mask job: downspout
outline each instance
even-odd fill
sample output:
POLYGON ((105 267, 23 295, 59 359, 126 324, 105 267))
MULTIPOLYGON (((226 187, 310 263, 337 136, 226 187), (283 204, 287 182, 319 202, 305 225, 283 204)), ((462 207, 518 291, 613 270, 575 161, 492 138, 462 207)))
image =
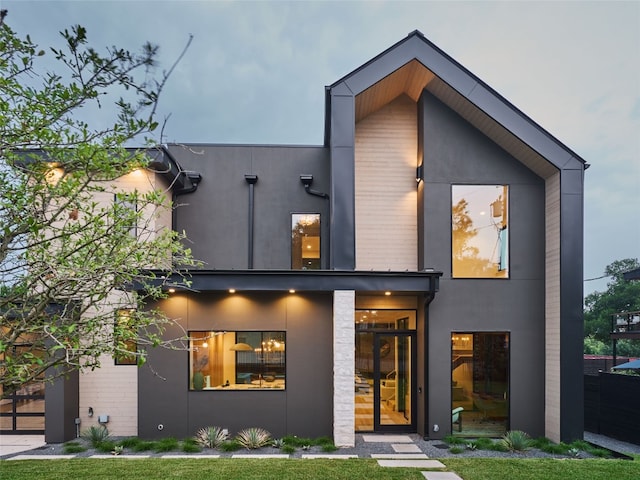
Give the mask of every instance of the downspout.
POLYGON ((428 415, 428 387, 427 389, 429 374, 428 376, 429 371, 428 350, 428 320, 429 304, 435 299, 435 290, 432 289, 425 294, 423 306, 424 324, 423 337, 425 357, 424 362, 424 384, 422 392, 424 396, 423 400, 424 404, 424 440, 429 440, 430 425, 428 415))
POLYGON ((254 185, 257 183, 258 179, 257 175, 250 175, 248 174, 244 176, 246 181, 249 185, 249 195, 248 230, 248 269, 253 269, 253 258, 254 228, 254 185))

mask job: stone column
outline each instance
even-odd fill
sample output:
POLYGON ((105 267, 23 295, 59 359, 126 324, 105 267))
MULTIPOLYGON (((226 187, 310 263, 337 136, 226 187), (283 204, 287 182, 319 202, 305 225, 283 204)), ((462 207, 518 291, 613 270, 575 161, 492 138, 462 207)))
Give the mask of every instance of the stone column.
POLYGON ((346 447, 355 445, 355 398, 354 393, 355 359, 355 291, 334 291, 333 320, 333 353, 334 393, 333 401, 334 421, 333 429, 335 445, 346 447))

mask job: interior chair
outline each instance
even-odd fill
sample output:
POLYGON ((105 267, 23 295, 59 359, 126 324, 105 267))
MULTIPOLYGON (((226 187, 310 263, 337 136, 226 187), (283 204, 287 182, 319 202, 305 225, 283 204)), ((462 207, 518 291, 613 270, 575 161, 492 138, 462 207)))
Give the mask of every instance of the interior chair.
POLYGON ((458 428, 458 432, 461 432, 462 428, 462 417, 461 412, 465 409, 462 407, 458 407, 452 410, 452 425, 457 423, 458 428))

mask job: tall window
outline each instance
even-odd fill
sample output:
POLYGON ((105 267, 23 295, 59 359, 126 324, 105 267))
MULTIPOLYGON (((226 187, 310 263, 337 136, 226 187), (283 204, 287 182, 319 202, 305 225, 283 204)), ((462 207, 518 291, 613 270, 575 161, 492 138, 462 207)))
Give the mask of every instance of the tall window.
POLYGON ((136 332, 132 325, 133 323, 133 317, 136 311, 132 309, 121 309, 116 312, 114 339, 116 349, 116 353, 114 359, 116 365, 137 365, 138 356, 136 355, 137 351, 137 344, 135 340, 136 332))
POLYGON ((321 269, 320 242, 320 214, 292 214, 291 246, 292 260, 291 259, 292 269, 321 269))
POLYGON ((482 436, 500 436, 508 430, 509 422, 509 334, 500 332, 481 333, 477 332, 457 332, 452 334, 452 388, 451 395, 452 405, 452 431, 463 435, 482 436))
POLYGON ((260 389, 284 389, 286 373, 285 352, 285 331, 240 331, 236 332, 222 331, 198 331, 189 333, 190 371, 189 389, 194 390, 237 390, 260 389))
POLYGON ((508 226, 508 185, 452 185, 452 277, 457 278, 508 278, 509 251, 508 226))

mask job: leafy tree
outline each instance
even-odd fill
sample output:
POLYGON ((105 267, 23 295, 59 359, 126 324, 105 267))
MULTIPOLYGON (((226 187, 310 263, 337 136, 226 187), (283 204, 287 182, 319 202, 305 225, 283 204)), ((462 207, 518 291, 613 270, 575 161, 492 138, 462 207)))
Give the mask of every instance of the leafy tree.
POLYGON ((56 72, 43 71, 39 63, 46 52, 38 48, 29 37, 20 38, 5 24, 0 23, 0 328, 0 396, 7 396, 26 383, 47 375, 60 375, 75 369, 97 368, 103 355, 134 357, 138 364, 144 361, 146 347, 163 344, 159 334, 169 320, 158 313, 136 308, 146 301, 163 295, 161 288, 150 284, 156 280, 147 268, 164 268, 168 273, 195 264, 180 235, 162 221, 171 208, 167 192, 154 182, 154 176, 143 169, 148 163, 146 150, 124 148, 130 140, 148 136, 158 125, 155 119, 158 98, 172 70, 154 75, 157 47, 146 43, 138 54, 114 46, 101 53, 88 45, 86 30, 79 25, 63 32, 64 48, 49 48, 56 64, 56 72), (124 286, 137 280, 149 287, 141 292, 124 292, 124 286), (129 175, 140 175, 136 189, 126 188, 122 179, 129 175), (103 123, 96 128, 80 118, 86 110, 103 123), (105 124, 110 111, 116 113, 105 124))
MULTIPOLYGON (((585 353, 611 353, 611 343, 610 336, 612 315, 621 312, 640 311, 640 281, 624 281, 623 273, 640 267, 639 259, 625 259, 615 261, 606 267, 604 274, 611 278, 605 292, 593 292, 585 297, 584 319, 585 323, 585 353)), ((640 356, 640 342, 632 340, 619 340, 617 346, 617 354, 624 355, 640 356)))

